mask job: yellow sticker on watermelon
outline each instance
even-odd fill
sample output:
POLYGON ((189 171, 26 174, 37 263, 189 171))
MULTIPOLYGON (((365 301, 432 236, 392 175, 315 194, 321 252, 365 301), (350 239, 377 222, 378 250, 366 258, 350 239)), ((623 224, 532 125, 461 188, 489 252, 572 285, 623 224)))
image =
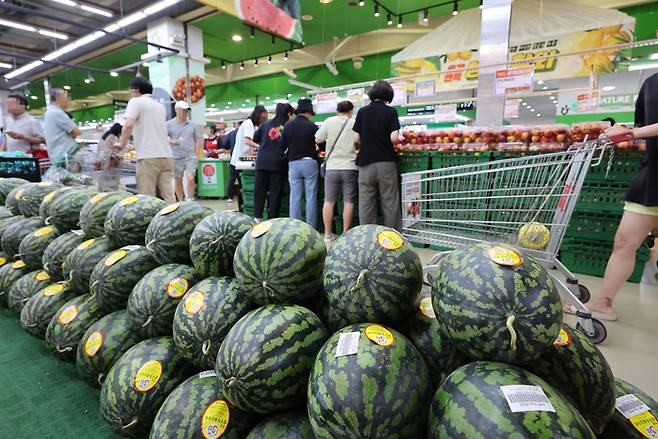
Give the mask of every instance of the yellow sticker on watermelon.
POLYGON ((0 266, 2 266, 6 264, 7 263, 7 259, 3 257, 0 257, 0 266))
POLYGON ((95 241, 95 239, 90 239, 83 242, 76 247, 76 250, 83 250, 91 246, 95 241))
POLYGON ((56 284, 55 284, 48 287, 43 290, 43 295, 47 297, 56 295, 61 293, 64 289, 64 285, 60 283, 56 284))
POLYGON ((39 229, 34 232, 33 231, 33 236, 36 237, 41 237, 49 235, 53 233, 54 231, 54 227, 50 226, 46 226, 46 227, 39 228, 39 229))
POLYGON ((568 346, 570 343, 570 336, 568 332, 563 328, 561 328, 559 333, 554 343, 555 346, 568 346))
POLYGON ((160 210, 159 214, 162 215, 167 215, 171 213, 176 211, 180 206, 180 202, 178 202, 165 207, 164 208, 160 210))
POLYGON ((73 305, 69 306, 63 310, 59 317, 59 323, 62 325, 67 325, 73 321, 77 316, 78 314, 78 310, 77 306, 73 305))
POLYGON ((103 341, 103 336, 101 332, 95 331, 90 335, 85 343, 84 351, 87 357, 93 357, 101 349, 103 341))
POLYGON ((519 266, 523 264, 523 259, 521 255, 513 249, 500 246, 493 246, 488 249, 487 253, 489 258, 495 263, 502 266, 514 267, 519 266))
POLYGON ((24 191, 22 188, 15 193, 15 200, 20 200, 22 198, 24 191))
POLYGON ((384 347, 390 346, 394 344, 394 337, 393 333, 386 328, 380 325, 370 325, 366 327, 365 332, 366 336, 372 341, 377 344, 384 347))
POLYGON ((106 257, 104 264, 107 268, 113 265, 117 262, 122 259, 126 256, 128 252, 123 249, 119 249, 121 250, 118 250, 106 257))
POLYGON ((195 290, 185 297, 183 305, 185 310, 188 314, 193 315, 199 312, 203 306, 205 302, 205 294, 199 290, 195 290))
POLYGON ((381 231, 377 236, 377 241, 379 245, 383 248, 387 250, 396 250, 402 247, 404 243, 404 239, 396 232, 392 230, 381 231))
POLYGON ((143 393, 147 392, 157 385, 162 375, 163 367, 159 361, 155 360, 151 360, 142 365, 137 372, 134 378, 134 388, 138 391, 143 393))
POLYGON ((101 192, 90 199, 90 203, 93 204, 95 204, 99 202, 109 194, 108 192, 101 192))
POLYGON ((126 206, 134 203, 138 201, 139 200, 139 196, 129 196, 121 201, 119 204, 119 206, 126 206))
POLYGON ((12 268, 14 269, 18 269, 23 268, 26 266, 25 262, 21 260, 18 260, 12 263, 12 268))
POLYGON ((422 314, 431 319, 436 319, 436 315, 432 305, 432 302, 430 297, 425 297, 420 301, 419 308, 422 314))
POLYGON ((648 439, 658 439, 658 421, 654 415, 649 411, 630 417, 629 421, 638 432, 644 437, 648 439))
POLYGON ((35 280, 40 281, 46 281, 51 279, 51 276, 46 272, 42 270, 42 271, 37 272, 35 275, 35 280))
POLYGON ((187 291, 189 285, 188 281, 184 278, 180 277, 177 277, 170 281, 166 288, 166 292, 171 298, 178 299, 184 295, 187 291))
POLYGON ((203 415, 201 428, 204 439, 216 439, 222 436, 227 429, 230 419, 230 411, 227 403, 223 400, 216 400, 207 407, 203 415))
POLYGON ((51 201, 54 197, 57 191, 52 191, 45 196, 42 201, 47 203, 51 201))
POLYGON ((258 224, 253 227, 250 233, 252 238, 259 238, 259 237, 264 235, 265 234, 270 230, 272 226, 272 222, 270 221, 266 221, 258 224))

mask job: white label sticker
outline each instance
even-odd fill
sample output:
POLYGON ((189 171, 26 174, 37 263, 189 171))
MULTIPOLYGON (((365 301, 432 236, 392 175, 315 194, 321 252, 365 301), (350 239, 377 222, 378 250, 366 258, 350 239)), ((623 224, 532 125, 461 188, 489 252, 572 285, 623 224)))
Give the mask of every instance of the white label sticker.
POLYGON ((138 249, 142 246, 136 245, 130 245, 126 246, 120 248, 129 252, 138 249))
POLYGON ((627 419, 637 415, 651 410, 649 407, 633 394, 628 394, 617 398, 616 403, 616 409, 627 419))
POLYGON ((339 339, 336 350, 336 358, 343 356, 352 355, 357 353, 360 332, 349 332, 347 333, 341 333, 339 339))
POLYGON ((198 378, 205 378, 212 377, 216 377, 216 372, 213 370, 207 370, 209 371, 205 371, 198 374, 198 378))
POLYGON ((72 230, 71 232, 77 235, 77 236, 84 237, 84 231, 80 230, 72 230))
POLYGON ((500 387, 507 401, 511 411, 514 413, 520 412, 537 411, 551 412, 555 413, 555 409, 541 387, 528 385, 509 385, 500 387))

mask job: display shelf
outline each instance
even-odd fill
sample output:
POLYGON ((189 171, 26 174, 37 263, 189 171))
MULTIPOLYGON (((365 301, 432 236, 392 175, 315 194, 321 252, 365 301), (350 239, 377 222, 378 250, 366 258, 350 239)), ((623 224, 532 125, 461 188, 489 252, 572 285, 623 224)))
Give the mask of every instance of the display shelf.
MULTIPOLYGON (((570 270, 577 273, 603 277, 610 256, 612 252, 613 243, 593 240, 571 238, 564 241, 561 248, 560 257, 561 262, 570 270)), ((649 257, 649 250, 647 246, 643 244, 638 251, 636 255, 636 262, 632 273, 628 281, 633 283, 637 283, 641 280, 645 265, 649 257)))

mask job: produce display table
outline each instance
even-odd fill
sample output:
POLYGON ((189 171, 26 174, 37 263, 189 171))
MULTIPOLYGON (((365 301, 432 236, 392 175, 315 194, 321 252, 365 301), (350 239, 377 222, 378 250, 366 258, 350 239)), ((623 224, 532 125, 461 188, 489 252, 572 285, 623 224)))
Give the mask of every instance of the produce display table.
POLYGON ((230 165, 228 161, 224 160, 205 159, 199 161, 197 174, 198 186, 198 197, 208 197, 215 198, 227 196, 228 183, 230 172, 230 165))

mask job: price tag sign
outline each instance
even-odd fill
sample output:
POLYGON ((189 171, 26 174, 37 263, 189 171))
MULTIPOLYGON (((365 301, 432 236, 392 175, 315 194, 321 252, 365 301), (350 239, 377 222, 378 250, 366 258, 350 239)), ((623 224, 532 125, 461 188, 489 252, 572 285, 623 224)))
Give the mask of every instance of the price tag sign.
POLYGON ((555 409, 541 387, 528 385, 509 385, 505 386, 499 386, 502 392, 509 405, 510 409, 513 413, 534 411, 551 412, 555 413, 555 409))
POLYGON ((616 408, 627 420, 637 415, 645 412, 650 411, 650 407, 649 407, 643 402, 633 394, 628 394, 617 398, 616 403, 616 408))
POLYGON ((451 122, 457 120, 457 104, 447 104, 443 105, 435 105, 435 122, 451 122))
POLYGON ((346 333, 340 333, 339 339, 336 350, 336 358, 349 355, 353 355, 357 353, 360 332, 348 332, 346 333))
POLYGON ((532 83, 534 72, 534 67, 522 67, 524 68, 504 69, 496 71, 495 88, 495 95, 501 95, 528 92, 532 90, 532 83))

